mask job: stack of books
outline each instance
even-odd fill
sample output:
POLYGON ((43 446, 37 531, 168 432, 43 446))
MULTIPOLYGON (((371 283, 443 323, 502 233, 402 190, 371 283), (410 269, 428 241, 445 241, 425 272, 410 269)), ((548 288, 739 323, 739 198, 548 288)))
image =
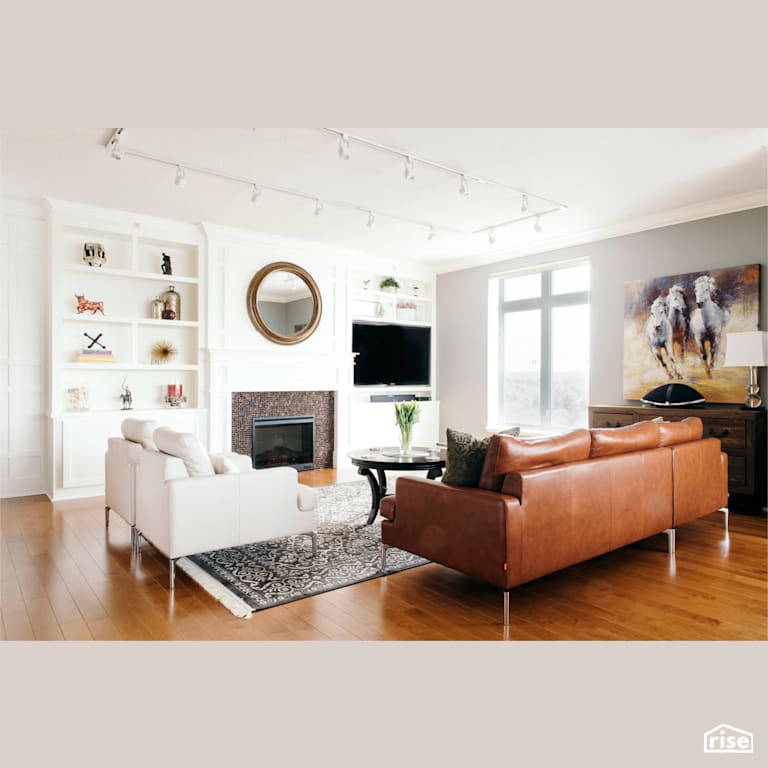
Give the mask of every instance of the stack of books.
POLYGON ((83 349, 78 356, 77 361, 80 362, 114 362, 115 358, 111 350, 105 349, 83 349))

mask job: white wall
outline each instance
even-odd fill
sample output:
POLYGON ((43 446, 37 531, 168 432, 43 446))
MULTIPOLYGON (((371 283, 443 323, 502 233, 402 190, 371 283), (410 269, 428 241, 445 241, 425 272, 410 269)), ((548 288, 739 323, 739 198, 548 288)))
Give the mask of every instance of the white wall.
POLYGON ((374 271, 407 275, 417 279, 434 280, 431 268, 402 261, 377 259, 366 254, 322 245, 208 224, 203 224, 208 240, 208 358, 210 367, 209 412, 209 436, 212 450, 226 450, 231 446, 231 393, 237 391, 336 391, 335 466, 344 466, 351 433, 352 375, 350 300, 350 268, 368 268, 374 271), (268 264, 285 260, 304 268, 317 283, 322 299, 322 314, 318 329, 305 341, 296 345, 278 345, 263 337, 251 323, 246 306, 247 287, 255 273, 268 264))
POLYGON ((48 457, 47 423, 45 418, 47 354, 45 329, 48 321, 47 283, 48 279, 47 254, 47 229, 42 206, 2 199, 0 206, 0 498, 45 493, 48 457))
MULTIPOLYGON (((437 339, 438 373, 438 396, 441 402, 441 435, 449 427, 481 435, 486 433, 488 406, 488 283, 491 274, 535 265, 587 257, 591 265, 591 283, 590 404, 623 404, 623 318, 624 282, 640 279, 699 270, 758 263, 763 264, 760 328, 765 330, 768 323, 766 300, 768 293, 768 210, 764 207, 674 225, 470 269, 439 275, 437 279, 438 332, 437 339)), ((766 373, 764 369, 761 376, 761 392, 766 393, 766 373)))

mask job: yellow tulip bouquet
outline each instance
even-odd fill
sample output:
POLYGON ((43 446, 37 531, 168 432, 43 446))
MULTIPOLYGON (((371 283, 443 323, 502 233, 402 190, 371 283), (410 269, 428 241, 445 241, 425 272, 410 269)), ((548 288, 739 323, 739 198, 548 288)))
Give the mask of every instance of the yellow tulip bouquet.
POLYGON ((419 421, 420 413, 420 407, 417 401, 400 401, 394 403, 395 409, 395 422, 399 428, 400 432, 400 451, 401 455, 407 455, 411 449, 412 431, 414 424, 419 421))

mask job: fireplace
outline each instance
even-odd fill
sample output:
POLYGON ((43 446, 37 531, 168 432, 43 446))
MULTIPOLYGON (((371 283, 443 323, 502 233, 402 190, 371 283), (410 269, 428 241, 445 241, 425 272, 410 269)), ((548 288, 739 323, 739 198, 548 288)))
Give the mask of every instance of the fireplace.
POLYGON ((232 392, 232 417, 231 450, 249 456, 253 457, 253 426, 255 417, 272 420, 288 418, 313 416, 315 421, 313 459, 311 451, 309 461, 313 463, 315 469, 330 468, 334 466, 335 393, 331 391, 263 391, 259 392, 232 392))
POLYGON ((255 469, 279 466, 290 466, 299 470, 314 469, 314 440, 315 424, 314 417, 310 415, 275 417, 252 417, 252 464, 255 469))

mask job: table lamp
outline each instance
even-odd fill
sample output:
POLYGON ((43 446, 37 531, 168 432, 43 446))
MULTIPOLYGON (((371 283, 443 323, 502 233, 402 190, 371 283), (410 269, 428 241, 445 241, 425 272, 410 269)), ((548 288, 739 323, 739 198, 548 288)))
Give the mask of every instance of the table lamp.
POLYGON ((751 332, 730 333, 726 334, 726 353, 724 366, 728 367, 743 366, 749 367, 749 375, 747 388, 747 395, 744 402, 746 408, 753 409, 760 407, 761 403, 757 373, 757 368, 768 365, 768 332, 750 331, 751 332))

